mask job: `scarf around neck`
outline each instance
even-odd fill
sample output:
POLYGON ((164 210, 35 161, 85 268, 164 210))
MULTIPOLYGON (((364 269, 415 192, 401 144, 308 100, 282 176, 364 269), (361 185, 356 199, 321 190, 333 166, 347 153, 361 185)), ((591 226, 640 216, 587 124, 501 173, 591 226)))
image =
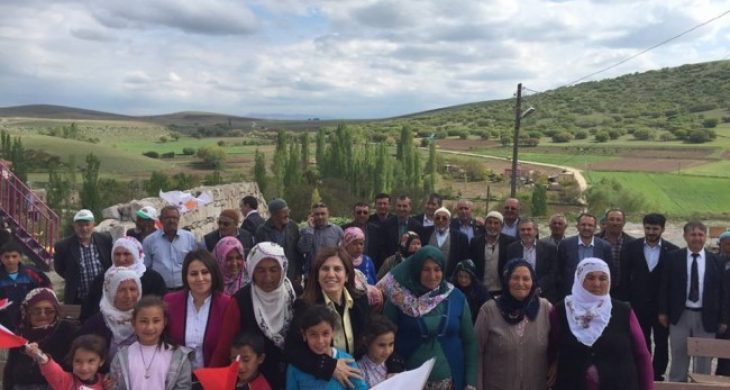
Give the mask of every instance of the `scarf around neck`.
POLYGON ((112 342, 119 344, 128 339, 134 332, 131 321, 132 317, 133 309, 125 311, 118 309, 114 306, 114 299, 120 285, 123 281, 133 280, 136 284, 139 292, 137 302, 141 298, 142 292, 140 279, 135 270, 131 268, 122 267, 118 267, 114 269, 111 268, 105 272, 102 297, 100 304, 100 309, 105 323, 112 334, 112 342))
POLYGON ((577 266, 571 295, 568 295, 565 299, 566 317, 571 331, 578 341, 587 346, 591 347, 602 334, 611 318, 612 302, 609 294, 601 295, 595 295, 583 288, 583 283, 587 275, 592 272, 602 272, 608 274, 610 283, 610 271, 608 265, 602 260, 598 258, 585 258, 577 266))
POLYGON ((503 273, 502 278, 503 293, 497 298, 496 302, 502 316, 505 321, 511 324, 516 324, 524 320, 525 317, 532 321, 536 318, 540 308, 540 304, 537 292, 537 280, 535 272, 530 263, 522 259, 514 259, 508 262, 503 273), (509 282, 514 272, 519 267, 525 267, 529 270, 532 280, 532 286, 529 295, 521 301, 517 299, 509 292, 509 282))
POLYGON ((232 295, 249 282, 249 276, 247 270, 247 263, 243 246, 237 237, 227 236, 220 239, 214 248, 213 253, 224 277, 224 292, 227 294, 232 295), (226 272, 226 258, 231 251, 236 250, 243 257, 243 264, 240 270, 234 275, 230 274, 226 272))

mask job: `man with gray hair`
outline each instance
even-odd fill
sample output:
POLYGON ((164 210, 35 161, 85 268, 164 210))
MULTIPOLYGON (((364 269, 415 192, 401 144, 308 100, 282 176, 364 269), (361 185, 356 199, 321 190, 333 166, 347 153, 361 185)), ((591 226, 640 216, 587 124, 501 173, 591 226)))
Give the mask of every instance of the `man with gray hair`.
POLYGON ((466 199, 460 199, 457 203, 457 217, 451 220, 451 227, 465 234, 469 241, 470 242, 476 236, 484 234, 484 220, 478 220, 472 217, 473 203, 466 199))
POLYGON ((500 295, 502 290, 501 277, 499 269, 499 263, 506 264, 507 256, 507 247, 516 240, 512 237, 501 233, 504 217, 497 211, 491 211, 486 215, 485 222, 485 229, 484 234, 474 237, 470 245, 470 257, 475 263, 477 278, 482 281, 493 296, 500 295))
POLYGON ((502 233, 510 236, 514 238, 518 238, 518 228, 520 217, 520 211, 521 207, 519 199, 513 198, 509 198, 505 200, 503 207, 503 222, 502 233))
POLYGON ((549 220, 549 228, 551 232, 549 236, 542 239, 540 241, 552 244, 557 248, 559 244, 565 237, 565 232, 567 228, 567 220, 564 214, 560 213, 552 215, 549 220))
MULTIPOLYGON (((521 219, 519 225, 519 230, 520 240, 511 243, 507 249, 507 261, 516 258, 524 259, 531 264, 536 273, 538 286, 540 287, 540 295, 553 303, 557 302, 558 298, 557 287, 557 249, 550 243, 540 241, 536 240, 538 228, 537 224, 532 218, 521 219)), ((503 271, 505 264, 500 264, 500 275, 503 271)))
POLYGON ((469 243, 467 237, 462 233, 457 230, 450 227, 451 212, 446 208, 442 207, 434 211, 434 226, 429 228, 425 228, 422 238, 422 242, 437 247, 442 253, 446 261, 446 269, 444 273, 444 278, 450 278, 455 269, 456 265, 462 260, 468 258, 469 243))

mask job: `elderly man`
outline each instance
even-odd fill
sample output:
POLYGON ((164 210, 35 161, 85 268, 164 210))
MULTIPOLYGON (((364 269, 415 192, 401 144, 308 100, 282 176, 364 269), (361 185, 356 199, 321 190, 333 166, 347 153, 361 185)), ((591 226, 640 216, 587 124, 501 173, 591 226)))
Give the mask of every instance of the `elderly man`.
POLYGON ((620 285, 623 278, 621 274, 623 260, 622 259, 622 250, 623 246, 636 239, 623 231, 625 224, 625 216, 623 211, 618 208, 608 209, 604 216, 605 224, 605 229, 597 236, 608 242, 612 249, 613 269, 617 273, 612 275, 612 283, 612 293, 615 294, 620 285))
POLYGON ((218 228, 204 236, 203 241, 207 250, 212 253, 216 245, 223 237, 232 236, 237 238, 244 248, 244 256, 247 256, 254 244, 253 237, 247 230, 239 228, 239 217, 238 212, 234 209, 225 209, 221 211, 217 220, 217 224, 218 228))
MULTIPOLYGON (((609 243, 600 238, 594 236, 597 220, 595 216, 583 212, 578 218, 577 223, 578 234, 564 239, 559 243, 557 252, 558 270, 559 299, 563 298, 567 295, 571 293, 576 268, 579 262, 585 258, 592 257, 599 258, 607 263, 611 271, 611 275, 615 274, 612 258, 611 247, 609 243)), ((613 276, 610 284, 614 285, 613 276)))
POLYGON ((469 243, 467 237, 459 231, 450 227, 451 214, 448 209, 443 207, 438 209, 434 212, 434 226, 425 229, 422 238, 423 242, 439 248, 447 261, 444 277, 451 278, 457 264, 469 256, 469 243))
POLYGON ((567 228, 567 221, 566 217, 562 214, 558 213, 551 216, 549 222, 549 228, 551 233, 549 236, 542 239, 540 241, 552 244, 557 249, 558 244, 565 238, 565 232, 567 228))
POLYGON ((483 282, 492 295, 500 295, 503 287, 501 284, 501 275, 499 267, 500 263, 504 264, 507 259, 507 249, 509 245, 515 241, 515 238, 501 233, 504 218, 500 212, 492 211, 487 214, 485 221, 485 230, 484 234, 474 237, 470 245, 470 257, 475 262, 477 278, 483 282))
POLYGON ((134 237, 141 243, 149 234, 153 233, 156 229, 157 210, 151 206, 145 206, 135 212, 135 228, 127 229, 126 236, 134 237))
POLYGON ((108 233, 97 233, 93 231, 95 224, 94 215, 90 210, 82 209, 75 214, 73 220, 74 234, 54 244, 54 270, 65 280, 64 295, 64 304, 81 304, 86 299, 93 281, 96 276, 105 272, 111 265, 111 257, 112 239, 108 233))
POLYGON ((503 207, 503 215, 504 221, 502 229, 502 233, 513 237, 514 238, 518 238, 518 228, 520 217, 520 211, 521 207, 519 199, 514 198, 509 198, 505 200, 503 207))
POLYGON ((299 229, 296 223, 290 220, 289 215, 290 211, 285 200, 281 199, 275 199, 270 202, 268 206, 270 218, 257 228, 254 240, 258 243, 266 241, 275 242, 283 247, 289 264, 287 275, 294 285, 296 287, 301 285, 303 269, 303 258, 297 247, 300 238, 299 229))
POLYGON ((300 237, 297 246, 300 253, 305 256, 305 272, 309 269, 316 257, 320 249, 326 247, 336 247, 342 238, 343 232, 342 227, 329 223, 329 213, 327 205, 320 201, 312 206, 310 216, 308 220, 308 226, 304 228, 300 231, 300 237))
POLYGON ((473 203, 466 199, 462 199, 457 202, 457 217, 451 220, 451 227, 465 234, 470 242, 476 236, 484 234, 484 221, 479 219, 472 218, 473 203))
POLYGON ((155 231, 144 239, 143 248, 145 255, 144 263, 146 267, 154 270, 164 278, 166 287, 170 290, 178 290, 183 288, 182 264, 188 252, 198 249, 204 249, 202 245, 197 242, 195 236, 190 232, 179 228, 180 213, 176 206, 168 205, 161 210, 160 217, 164 229, 155 231))
MULTIPOLYGON (((557 263, 556 254, 557 250, 554 245, 546 242, 538 241, 537 236, 538 226, 534 220, 529 218, 520 220, 519 227, 519 231, 520 239, 516 242, 512 243, 507 249, 506 261, 516 258, 521 258, 526 260, 532 265, 537 277, 537 282, 541 290, 541 296, 547 299, 552 303, 556 303, 558 299, 557 288, 557 263)), ((505 264, 500 264, 500 274, 502 273, 505 264)))
MULTIPOLYGON (((669 382, 686 382, 690 359, 687 352, 687 337, 714 338, 716 334, 724 334, 727 329, 728 313, 723 301, 723 278, 724 268, 720 260, 716 255, 705 250, 707 227, 699 221, 692 221, 685 224, 683 237, 687 245, 685 248, 671 252, 662 275, 658 304, 659 322, 664 326, 669 328, 671 351, 671 365, 669 373, 669 382)), ((693 373, 710 374, 711 357, 694 357, 693 373)))
POLYGON ((426 228, 434 225, 434 212, 438 209, 442 207, 442 200, 441 196, 435 193, 431 193, 424 204, 424 213, 416 215, 414 218, 419 222, 422 228, 426 228))
POLYGON ((252 237, 255 235, 256 229, 265 221, 258 211, 258 200, 253 196, 248 195, 242 198, 239 204, 239 208, 244 218, 240 228, 250 233, 252 237))
POLYGON ((624 245, 622 255, 622 266, 620 287, 616 298, 630 303, 642 329, 648 349, 651 353, 653 344, 653 364, 655 380, 664 381, 664 374, 668 365, 668 329, 659 323, 657 310, 660 282, 661 276, 670 253, 679 248, 673 244, 661 238, 665 228, 666 218, 660 214, 648 214, 643 217, 644 238, 631 241, 624 245))

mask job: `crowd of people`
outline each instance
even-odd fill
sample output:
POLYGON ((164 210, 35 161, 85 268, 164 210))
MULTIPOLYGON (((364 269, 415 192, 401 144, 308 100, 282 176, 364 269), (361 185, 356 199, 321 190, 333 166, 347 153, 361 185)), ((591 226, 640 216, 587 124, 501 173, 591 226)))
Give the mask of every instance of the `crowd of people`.
MULTIPOLYGON (((222 210, 215 229, 200 240, 179 225, 181 212, 174 206, 141 208, 136 214, 136 226, 114 242, 108 234, 94 231, 95 217, 88 209, 74 214, 74 234, 55 244, 54 269, 64 279, 63 304, 82 306, 79 321, 67 320, 61 313, 62 305, 45 274, 21 262, 23 249, 11 240, 0 247, 0 297, 9 301, 0 314, 0 324, 29 340, 28 345, 10 350, 3 378, 4 389, 202 389, 196 369, 238 364, 236 389, 366 389, 435 358, 425 389, 537 390, 542 389, 653 389, 655 381, 687 382, 690 361, 686 341, 687 337, 729 338, 730 300, 730 230, 719 237, 720 254, 707 251, 707 226, 696 220, 684 225, 685 246, 681 249, 661 237, 667 220, 660 213, 643 216, 644 237, 634 238, 624 232, 625 216, 621 209, 610 209, 600 218, 583 212, 576 220, 577 236, 565 237, 568 221, 561 213, 549 217, 550 236, 540 238, 537 222, 520 214, 520 201, 511 198, 482 218, 473 217, 473 203, 461 199, 452 212, 435 193, 424 201, 423 214, 412 215, 412 200, 405 194, 394 199, 381 193, 374 200, 375 213, 365 201, 354 204, 352 222, 340 227, 330 222, 327 204, 315 203, 303 230, 290 217, 286 200, 275 199, 268 203, 269 219, 261 217, 256 197, 243 197, 239 210, 222 210)), ((710 373, 709 358, 693 358, 693 372, 710 373)), ((718 375, 730 375, 730 362, 720 360, 716 366, 718 375)))

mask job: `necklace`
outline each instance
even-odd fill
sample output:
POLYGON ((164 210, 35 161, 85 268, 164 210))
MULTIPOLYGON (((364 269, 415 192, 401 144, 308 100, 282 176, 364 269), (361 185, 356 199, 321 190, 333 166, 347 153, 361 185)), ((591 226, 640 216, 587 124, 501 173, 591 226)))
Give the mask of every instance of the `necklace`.
POLYGON ((146 360, 143 352, 141 344, 139 345, 140 349, 140 353, 143 363, 144 368, 145 366, 145 372, 144 376, 145 380, 150 378, 150 373, 149 373, 152 363, 153 363, 157 353, 159 346, 155 347, 153 355, 148 365, 145 360, 146 360))

